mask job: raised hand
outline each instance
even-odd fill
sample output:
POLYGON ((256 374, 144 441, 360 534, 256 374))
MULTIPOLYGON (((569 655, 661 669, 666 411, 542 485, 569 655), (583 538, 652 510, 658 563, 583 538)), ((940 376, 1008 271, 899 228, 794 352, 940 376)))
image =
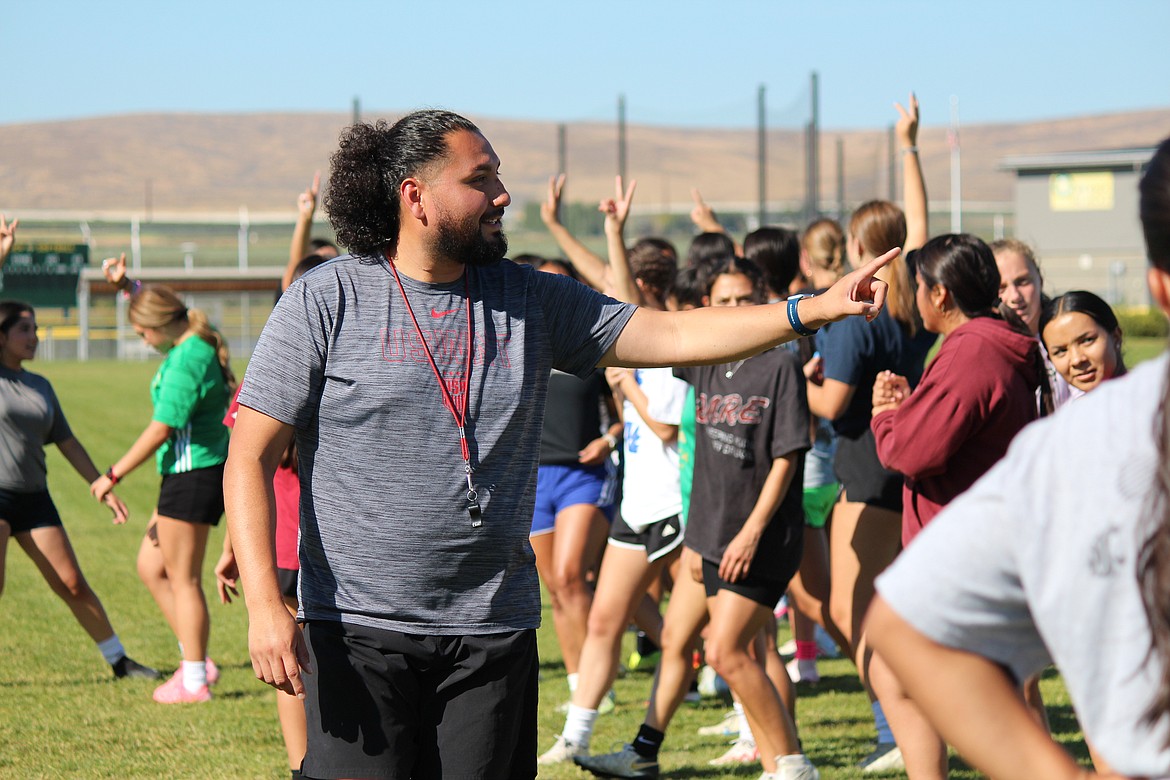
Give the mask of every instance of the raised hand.
POLYGON ((805 325, 814 328, 830 322, 836 322, 848 316, 860 315, 871 321, 879 314, 885 302, 889 286, 874 275, 900 254, 900 248, 894 248, 860 268, 844 276, 824 293, 801 301, 800 316, 805 325))
POLYGON ((104 275, 108 282, 120 289, 126 277, 126 256, 124 252, 117 258, 110 257, 103 260, 101 267, 104 275))
POLYGON ((298 195, 297 202, 298 210, 302 216, 307 216, 311 218, 315 211, 319 194, 320 178, 320 172, 315 172, 312 184, 303 192, 298 195))
POLYGON ((621 232, 628 217, 636 185, 636 180, 631 180, 628 189, 623 190, 622 176, 615 176, 615 197, 602 200, 599 205, 599 211, 605 214, 605 230, 621 232))
POLYGON ((895 126, 895 134, 902 149, 916 147, 919 118, 919 104, 913 91, 909 96, 908 109, 897 103, 893 104, 900 115, 895 126))
POLYGON ((6 223, 4 215, 0 213, 0 265, 1 267, 14 246, 16 231, 19 223, 19 219, 13 219, 11 223, 6 223))
POLYGON ((723 232, 724 230, 711 207, 705 202, 697 188, 692 188, 691 193, 694 205, 690 213, 690 217, 693 223, 701 232, 723 232))
POLYGON ((545 201, 541 203, 540 212, 542 221, 548 226, 560 224, 560 208, 563 188, 567 177, 562 173, 557 176, 550 176, 547 196, 545 201))

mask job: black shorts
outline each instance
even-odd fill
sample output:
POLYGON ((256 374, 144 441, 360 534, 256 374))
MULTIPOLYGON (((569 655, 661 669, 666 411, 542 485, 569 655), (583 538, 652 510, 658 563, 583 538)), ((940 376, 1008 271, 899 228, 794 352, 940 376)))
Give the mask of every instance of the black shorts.
POLYGON ((640 549, 645 551, 649 562, 653 562, 679 548, 682 543, 684 534, 679 514, 652 523, 639 531, 632 529, 618 513, 613 520, 609 537, 609 544, 630 549, 640 549))
POLYGON ((322 778, 354 777, 391 779, 424 778, 532 778, 536 777, 538 672, 535 630, 472 636, 424 636, 326 621, 308 621, 304 628, 314 673, 305 675, 308 748, 302 769, 305 777, 322 778))
POLYGON ((277 567, 278 582, 282 596, 294 599, 298 599, 298 582, 299 570, 293 569, 287 569, 277 567))
POLYGON ((779 558, 771 557, 764 559, 757 555, 753 560, 747 576, 734 583, 728 583, 719 576, 719 563, 703 559, 702 565, 703 583, 707 597, 712 598, 721 590, 728 590, 769 608, 773 608, 787 589, 790 581, 799 568, 803 547, 803 543, 786 546, 779 558))
POLYGON ((163 476, 157 507, 158 514, 168 518, 198 524, 217 526, 224 512, 223 480, 224 464, 216 466, 163 476))
POLYGON ((48 527, 61 527, 63 524, 56 508, 47 490, 25 493, 0 489, 0 521, 4 521, 10 526, 12 534, 27 532, 37 528, 48 527))
POLYGON ((904 479, 900 473, 886 469, 879 460, 876 451, 876 442, 872 429, 867 427, 858 438, 838 437, 834 468, 845 491, 847 501, 855 503, 862 503, 901 513, 902 509, 902 490, 904 479))

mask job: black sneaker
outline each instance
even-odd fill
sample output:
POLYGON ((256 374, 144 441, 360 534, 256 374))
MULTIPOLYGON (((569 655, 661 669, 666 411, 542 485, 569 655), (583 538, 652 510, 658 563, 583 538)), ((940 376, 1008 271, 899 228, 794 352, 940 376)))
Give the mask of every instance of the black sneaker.
POLYGON ((140 664, 128 656, 123 656, 120 660, 111 665, 115 677, 120 678, 160 679, 161 675, 156 669, 140 664))

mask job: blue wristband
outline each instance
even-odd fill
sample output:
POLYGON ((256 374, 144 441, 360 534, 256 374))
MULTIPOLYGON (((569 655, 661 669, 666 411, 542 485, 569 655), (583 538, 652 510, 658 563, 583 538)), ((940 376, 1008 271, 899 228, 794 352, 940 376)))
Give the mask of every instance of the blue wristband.
POLYGON ((787 314, 789 323, 794 332, 803 337, 807 337, 812 336, 816 333, 816 329, 810 329, 801 322, 798 312, 798 303, 801 299, 813 297, 814 296, 797 294, 787 298, 787 314))

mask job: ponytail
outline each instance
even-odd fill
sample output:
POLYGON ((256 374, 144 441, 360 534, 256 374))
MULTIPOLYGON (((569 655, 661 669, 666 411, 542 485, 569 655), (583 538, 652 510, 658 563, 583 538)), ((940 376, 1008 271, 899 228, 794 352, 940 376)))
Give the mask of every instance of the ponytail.
POLYGON ((195 335, 214 348, 224 380, 228 388, 229 396, 233 395, 238 384, 230 365, 230 353, 227 341, 215 328, 211 326, 205 313, 199 309, 187 309, 187 316, 189 328, 195 335))

